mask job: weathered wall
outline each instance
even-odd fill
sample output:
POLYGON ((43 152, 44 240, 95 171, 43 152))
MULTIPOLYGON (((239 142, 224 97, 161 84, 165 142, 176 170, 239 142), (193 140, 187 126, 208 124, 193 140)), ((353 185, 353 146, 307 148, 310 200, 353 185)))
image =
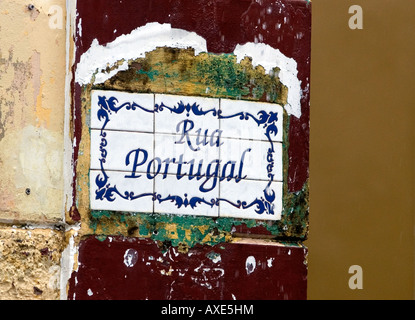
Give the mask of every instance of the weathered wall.
MULTIPOLYGON (((52 17, 48 14, 52 1, 34 1, 32 11, 23 2, 7 0, 1 2, 0 15, 0 77, 1 81, 0 92, 0 169, 2 176, 0 183, 0 220, 18 220, 23 221, 50 222, 59 221, 62 215, 63 189, 62 167, 63 163, 64 92, 65 80, 64 76, 65 64, 65 29, 52 29, 49 24, 52 17)), ((53 2, 65 9, 65 0, 53 2)))
MULTIPOLYGON (((0 24, 1 45, 0 50, 0 168, 2 174, 0 182, 0 222, 2 226, 0 241, 1 246, 0 265, 4 271, 0 275, 1 286, 0 299, 49 299, 66 298, 67 282, 72 273, 72 280, 78 272, 78 247, 90 234, 121 235, 135 239, 150 237, 161 253, 172 246, 179 248, 185 258, 189 248, 202 242, 204 250, 212 245, 233 241, 232 233, 264 233, 271 238, 278 234, 282 237, 293 235, 304 238, 307 231, 307 216, 308 204, 300 192, 302 210, 293 212, 295 219, 285 217, 283 222, 273 225, 262 222, 246 221, 240 222, 227 219, 218 222, 207 219, 193 219, 189 224, 181 217, 155 216, 116 215, 106 212, 89 213, 89 204, 81 194, 88 195, 88 181, 82 166, 88 167, 88 139, 80 135, 79 123, 84 129, 83 135, 87 134, 87 109, 83 110, 71 103, 78 93, 69 89, 74 41, 77 37, 82 41, 77 46, 89 45, 85 41, 91 33, 82 39, 82 26, 90 27, 90 20, 84 19, 83 23, 75 19, 75 1, 35 1, 23 4, 17 1, 1 1, 0 24), (67 5, 70 9, 68 28, 65 19, 67 5), (67 161, 74 155, 73 162, 67 161)), ((250 99, 257 100, 271 99, 277 103, 287 103, 287 90, 265 75, 262 66, 254 68, 245 62, 244 68, 250 69, 250 76, 243 81, 257 82, 246 92, 232 92, 233 97, 245 95, 250 99)), ((291 177, 285 188, 297 191, 307 187, 308 148, 301 149, 302 155, 296 166, 285 168, 285 174, 291 177), (300 183, 293 178, 297 173, 301 176, 300 183)), ((300 253, 298 263, 304 273, 306 249, 294 242, 290 244, 280 243, 283 255, 289 257, 291 250, 300 253)), ((307 129, 298 122, 296 126, 298 130, 294 132, 288 121, 284 131, 285 144, 288 149, 288 133, 299 140, 308 144, 307 129)), ((224 83, 216 84, 214 79, 207 79, 211 86, 223 90, 216 93, 217 97, 230 95, 224 83)), ((232 39, 233 28, 220 20, 219 16, 214 18, 225 32, 223 36, 232 39)), ((250 6, 245 0, 242 5, 216 3, 215 5, 238 8, 240 14, 250 6)), ((300 272, 298 278, 302 285, 298 297, 305 297, 305 275, 300 272)), ((235 43, 230 40, 227 50, 217 42, 215 52, 227 52, 235 43)), ((247 19, 245 28, 250 31, 250 42, 254 41, 254 27, 247 19)), ((234 61, 225 55, 215 61, 226 65, 234 61)), ((197 87, 183 88, 184 93, 200 94, 197 87)), ((309 65, 309 60, 301 68, 301 77, 307 76, 309 65)), ((192 9, 200 15, 200 6, 188 1, 192 9)), ((172 16, 173 21, 180 21, 181 12, 172 16)), ((259 15, 258 8, 254 6, 250 14, 259 15)), ((131 25, 120 25, 127 34, 131 25)), ((115 11, 115 23, 123 22, 115 11)), ((232 23, 238 23, 234 16, 227 16, 232 23)), ((307 124, 309 112, 305 112, 305 116, 302 121, 307 124)), ((286 197, 286 202, 299 196, 293 193, 293 197, 286 197)), ((98 6, 93 9, 107 10, 106 6, 98 6)), ((157 93, 157 83, 153 83, 152 90, 157 93)), ((173 5, 172 10, 187 11, 173 5)), ((291 40, 285 50, 292 51, 291 40)), ((239 257, 244 268, 246 258, 239 257)), ((201 25, 199 30, 208 29, 208 25, 201 25)), ((265 260, 270 258, 264 255, 262 259, 265 268, 265 260)), ((147 14, 154 14, 153 10, 146 10, 147 14)), ((216 34, 215 30, 209 29, 208 33, 216 34)), ((192 59, 179 59, 186 63, 192 59)), ((282 292, 281 298, 286 298, 287 294, 282 292)), ((303 26, 308 29, 308 19, 303 26)), ((279 248, 274 254, 280 255, 279 248)), ((181 66, 181 70, 186 70, 186 66, 181 66)), ((279 19, 284 18, 280 11, 279 19)), ((242 247, 249 245, 243 242, 242 247)), ((301 50, 294 54, 302 54, 301 50)), ((202 73, 208 70, 198 70, 202 73)))
POLYGON ((0 2, 0 180, 0 221, 3 225, 0 229, 0 299, 60 299, 60 260, 63 243, 63 234, 56 225, 61 224, 63 213, 63 165, 65 58, 65 0, 47 1, 42 0, 30 2, 34 6, 29 8, 29 2, 5 0, 0 2), (62 9, 62 16, 57 16, 52 6, 62 9))
POLYGON ((6 300, 26 299, 24 300, 40 299, 55 300, 60 298, 60 261, 63 244, 64 244, 62 232, 50 228, 26 227, 25 228, 5 226, 0 228, 0 299, 6 300))
MULTIPOLYGON (((0 15, 0 170, 0 222, 2 226, 0 235, 1 299, 51 299, 66 298, 70 276, 75 277, 78 271, 78 248, 89 235, 122 235, 136 240, 140 238, 150 238, 161 253, 172 246, 178 248, 185 259, 190 248, 200 243, 206 245, 203 250, 207 250, 213 244, 227 243, 234 238, 231 233, 265 233, 269 236, 276 235, 305 237, 307 230, 307 202, 303 199, 299 207, 300 221, 288 219, 275 225, 250 221, 239 222, 230 220, 216 222, 208 219, 193 219, 189 224, 181 217, 144 216, 139 219, 134 215, 115 215, 105 212, 89 213, 88 204, 80 194, 88 194, 88 183, 84 171, 79 169, 88 162, 88 139, 80 135, 79 123, 85 130, 83 134, 87 134, 86 112, 70 103, 79 92, 70 91, 72 57, 75 38, 81 39, 80 47, 87 38, 80 38, 83 26, 91 26, 87 18, 82 22, 75 19, 75 1, 33 1, 29 3, 9 0, 1 2, 0 15), (70 9, 69 24, 65 22, 67 5, 70 9)), ((287 90, 265 75, 262 67, 245 66, 252 71, 245 81, 258 82, 247 92, 232 92, 236 96, 245 95, 253 100, 274 99, 278 104, 287 102, 287 90), (275 100, 275 85, 279 101, 275 100)), ((285 168, 285 175, 291 170, 288 188, 297 191, 307 187, 308 148, 304 148, 299 167, 285 168), (292 178, 296 171, 301 177, 301 183, 292 178)), ((306 271, 305 261, 306 249, 294 242, 289 244, 280 243, 274 254, 289 257, 291 250, 299 253, 297 264, 301 267, 302 272, 306 271)), ((305 275, 300 272, 296 275, 302 286, 297 296, 305 298, 305 275)), ((232 38, 233 29, 217 17, 217 21, 226 32, 224 36, 232 38)), ((253 43, 254 26, 246 19, 246 28, 251 31, 249 37, 253 43)), ((226 52, 236 43, 232 42, 227 50, 217 43, 215 52, 226 52)), ((297 132, 289 133, 305 143, 309 140, 297 132)), ((233 59, 223 55, 217 62, 226 64, 233 59)), ((306 76, 310 61, 301 68, 301 77, 306 76)), ((188 1, 188 3, 200 16, 200 6, 188 1)), ((242 6, 233 4, 239 10, 249 8, 249 2, 245 1, 242 6)), ((199 94, 198 88, 184 89, 185 93, 199 94)), ((289 122, 283 133, 287 148, 289 122)), ((265 271, 266 261, 272 259, 265 255, 261 258, 265 271)), ((210 83, 214 87, 225 89, 224 84, 210 83)), ((249 243, 242 242, 233 247, 248 247, 249 243)), ((177 21, 181 21, 179 12, 171 18, 177 21)), ((239 257, 244 269, 246 257, 239 257)), ((131 26, 121 26, 127 34, 131 26)), ((217 96, 226 96, 229 92, 218 92, 217 96)), ((307 123, 309 115, 306 111, 303 122, 307 123)), ((258 15, 256 5, 250 14, 258 15)), ((232 23, 238 23, 233 16, 228 16, 232 23)), ((107 10, 106 6, 99 6, 93 9, 107 10)), ((122 19, 115 13, 114 18, 122 23, 122 19)), ((287 298, 287 294, 283 291, 280 298, 287 298)), ((229 10, 232 4, 224 4, 229 10)), ((223 254, 224 259, 233 257, 223 254)), ((289 44, 285 50, 292 50, 289 44)), ((205 25, 197 28, 209 28, 205 25)), ((192 59, 180 59, 186 62, 192 59)))
MULTIPOLYGON (((239 1, 224 2, 216 0, 207 5, 204 1, 191 1, 171 2, 142 0, 138 8, 133 1, 110 1, 111 6, 99 6, 100 1, 78 2, 76 10, 74 77, 72 88, 72 127, 74 146, 73 205, 67 216, 67 223, 80 223, 79 236, 74 239, 78 250, 77 258, 80 264, 74 268, 70 278, 68 299, 142 299, 146 298, 169 299, 230 299, 234 296, 239 299, 306 299, 307 250, 301 243, 308 235, 308 158, 310 41, 311 5, 308 1, 265 1, 261 2, 239 1), (278 104, 286 109, 279 114, 285 126, 281 127, 283 168, 283 207, 281 219, 267 221, 266 215, 227 217, 204 217, 209 209, 206 205, 197 214, 186 212, 181 202, 175 201, 183 195, 171 193, 176 206, 183 209, 183 214, 175 215, 170 212, 148 212, 139 205, 116 211, 104 206, 105 211, 93 208, 91 204, 96 200, 114 202, 116 195, 126 196, 127 201, 132 200, 131 193, 140 198, 139 193, 120 191, 107 180, 103 168, 106 160, 102 158, 100 175, 95 178, 91 173, 91 155, 98 150, 95 144, 91 150, 92 122, 97 116, 91 101, 91 90, 99 90, 103 96, 115 90, 133 93, 175 94, 179 97, 204 97, 256 101, 278 104), (252 48, 248 53, 249 58, 237 62, 237 48, 248 43, 252 48), (295 72, 290 70, 300 85, 282 78, 291 65, 287 60, 295 62, 295 72), (258 265, 254 275, 245 268, 247 264, 258 265), (278 49, 281 58, 266 54, 267 50, 274 52, 278 49), (130 252, 136 261, 131 264, 125 262, 130 252), (98 190, 98 177, 106 180, 98 190), (191 39, 189 46, 182 43, 182 38, 191 39), (212 262, 212 253, 222 263, 212 262), (140 283, 140 288, 134 287, 134 283, 140 283), (238 237, 245 237, 241 243, 238 237)), ((109 116, 115 109, 103 102, 99 99, 98 120, 109 116)), ((100 155, 107 154, 107 142, 101 140, 100 155)), ((154 195, 152 201, 156 204, 162 201, 154 195)), ((213 199, 212 207, 220 201, 213 199)))
MULTIPOLYGON (((398 298, 413 299, 414 242, 413 237, 413 180, 414 176, 413 123, 414 114, 412 86, 414 47, 412 32, 414 25, 412 14, 414 5, 408 1, 355 1, 364 8, 364 31, 351 31, 347 26, 349 1, 313 0, 312 106, 311 159, 311 207, 310 234, 306 244, 309 248, 308 297, 312 299, 398 298), (364 273, 364 290, 352 290, 347 286, 348 266, 361 263, 364 273)), ((0 299, 59 299, 57 280, 61 265, 59 254, 65 248, 65 261, 77 270, 77 252, 65 243, 73 244, 81 240, 68 233, 63 245, 57 242, 64 236, 54 225, 60 221, 64 204, 63 185, 64 114, 65 30, 50 28, 48 10, 52 5, 59 5, 65 10, 65 0, 31 1, 37 9, 33 12, 26 10, 28 3, 16 0, 0 0, 0 218, 3 224, 0 230, 0 299), (23 227, 23 223, 32 223, 32 227, 23 227)), ((133 225, 130 231, 134 235, 137 231, 133 225)), ((64 284, 69 277, 63 274, 64 284)))

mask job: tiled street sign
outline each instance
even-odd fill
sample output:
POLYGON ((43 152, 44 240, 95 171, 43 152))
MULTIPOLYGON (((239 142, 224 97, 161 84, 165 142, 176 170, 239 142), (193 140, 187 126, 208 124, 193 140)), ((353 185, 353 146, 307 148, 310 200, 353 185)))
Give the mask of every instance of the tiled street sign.
POLYGON ((91 96, 91 185, 90 192, 91 209, 155 213, 171 213, 270 220, 280 220, 282 207, 282 146, 283 110, 281 106, 269 103, 175 95, 131 93, 113 91, 93 90, 91 96))

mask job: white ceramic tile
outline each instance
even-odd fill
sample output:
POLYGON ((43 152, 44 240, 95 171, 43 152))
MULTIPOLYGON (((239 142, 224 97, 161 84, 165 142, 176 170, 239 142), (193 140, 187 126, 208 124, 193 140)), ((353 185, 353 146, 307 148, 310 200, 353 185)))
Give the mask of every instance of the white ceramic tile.
POLYGON ((102 188, 101 184, 96 182, 97 177, 101 182, 104 178, 104 174, 100 171, 94 170, 90 170, 90 202, 91 210, 107 210, 118 211, 139 212, 148 213, 153 212, 153 180, 149 180, 142 176, 140 178, 132 179, 125 179, 125 172, 109 171, 104 171, 107 178, 102 188))
POLYGON ((269 119, 273 119, 269 116, 271 112, 277 115, 277 121, 273 122, 276 125, 277 131, 276 135, 272 134, 270 140, 275 141, 282 142, 283 136, 283 110, 282 106, 275 104, 259 102, 254 102, 243 100, 220 99, 220 106, 221 112, 220 127, 222 131, 222 137, 234 138, 264 140, 268 140, 265 134, 266 130, 263 125, 271 125, 267 123, 263 124, 258 124, 254 119, 254 118, 260 121, 260 119, 265 119, 261 113, 261 112, 265 111, 265 116, 269 119), (242 114, 243 119, 239 119, 242 114), (238 116, 231 117, 236 114, 238 116))
MULTIPOLYGON (((148 166, 154 155, 154 150, 153 135, 148 133, 142 133, 118 131, 105 131, 106 136, 102 138, 100 130, 91 130, 91 169, 101 169, 101 163, 100 159, 105 159, 104 168, 107 170, 119 170, 129 172, 131 175, 134 165, 137 172, 147 172, 148 166), (101 144, 104 144, 105 151, 101 151, 101 144), (136 152, 138 148, 140 151, 136 152), (135 161, 137 164, 135 167, 135 161)), ((152 167, 150 164, 151 172, 153 172, 152 167)))
POLYGON ((215 204, 219 194, 219 179, 216 179, 216 187, 214 183, 215 178, 206 179, 206 177, 199 180, 195 178, 189 180, 189 177, 184 177, 178 180, 176 175, 168 175, 164 180, 162 175, 158 175, 155 180, 155 191, 157 195, 157 198, 154 203, 154 211, 158 213, 166 213, 188 215, 199 215, 217 217, 218 215, 218 206, 215 204), (200 189, 203 184, 208 189, 213 188, 209 191, 203 193, 200 189))
POLYGON ((219 213, 220 217, 227 217, 242 218, 264 220, 278 220, 281 218, 282 204, 282 198, 283 182, 272 182, 270 187, 267 192, 276 196, 269 203, 265 197, 265 191, 269 182, 263 181, 243 180, 237 183, 234 180, 230 181, 225 181, 220 182, 220 194, 219 213), (274 214, 267 214, 271 211, 266 209, 272 207, 274 214), (258 200, 258 204, 256 203, 251 206, 249 205, 258 200), (259 214, 257 211, 263 212, 259 214), (230 204, 229 202, 233 203, 234 205, 230 204), (234 206, 239 204, 239 206, 234 206))
POLYGON ((188 135, 197 135, 200 133, 203 137, 206 129, 209 139, 214 131, 219 129, 219 123, 217 111, 219 110, 219 99, 198 97, 156 94, 155 97, 155 105, 158 106, 164 105, 163 110, 155 113, 155 133, 182 133, 186 131, 188 135), (174 109, 179 107, 181 103, 190 107, 196 104, 198 111, 202 110, 207 113, 203 115, 196 115, 191 108, 189 112, 185 110, 181 113, 171 112, 167 107, 174 109), (213 109, 214 111, 206 112, 213 109))
POLYGON ((274 141, 273 144, 267 141, 231 139, 223 138, 223 144, 220 148, 221 170, 221 177, 230 177, 228 176, 256 180, 262 180, 269 181, 270 177, 268 176, 269 172, 273 175, 273 181, 282 181, 283 178, 282 169, 283 171, 282 162, 283 157, 282 152, 282 144, 274 141), (274 151, 269 153, 270 148, 273 147, 274 151))
POLYGON ((96 129, 101 129, 105 122, 105 118, 99 118, 99 112, 102 108, 107 111, 109 122, 106 124, 105 129, 110 130, 148 132, 154 132, 154 94, 140 93, 130 93, 114 91, 93 90, 91 94, 91 128, 96 129), (114 108, 121 108, 117 111, 112 111, 104 108, 108 106, 108 100, 113 98, 117 99, 114 103, 114 108), (100 101, 104 101, 105 102, 100 104, 100 101))
POLYGON ((206 169, 212 161, 210 172, 216 167, 216 161, 219 160, 219 147, 207 145, 206 146, 200 145, 196 152, 190 149, 187 143, 175 143, 179 141, 179 135, 160 134, 155 134, 155 157, 159 157, 159 160, 155 161, 156 172, 164 175, 166 172, 166 167, 167 161, 169 161, 168 174, 171 174, 179 176, 184 175, 196 175, 201 164, 206 169))

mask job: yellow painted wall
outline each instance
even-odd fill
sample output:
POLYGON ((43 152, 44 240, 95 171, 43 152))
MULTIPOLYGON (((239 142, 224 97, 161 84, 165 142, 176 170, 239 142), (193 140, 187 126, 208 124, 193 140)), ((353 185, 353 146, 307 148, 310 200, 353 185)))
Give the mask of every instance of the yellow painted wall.
POLYGON ((0 220, 30 220, 39 222, 60 220, 62 216, 63 200, 63 156, 65 65, 65 0, 46 0, 32 1, 34 8, 29 10, 26 2, 9 0, 1 0, 0 5, 0 127, 0 220), (57 15, 52 6, 62 8, 62 24, 59 23, 57 15))
POLYGON ((353 1, 313 0, 312 63, 311 85, 310 234, 306 244, 309 248, 309 265, 308 298, 313 299, 414 299, 414 203, 415 93, 413 80, 415 73, 415 17, 415 1, 361 0, 353 1), (348 9, 351 4, 361 5, 363 12, 363 30, 350 30, 348 26, 349 16, 348 9), (351 290, 348 285, 349 277, 348 268, 354 264, 361 265, 363 272, 363 290, 351 290))

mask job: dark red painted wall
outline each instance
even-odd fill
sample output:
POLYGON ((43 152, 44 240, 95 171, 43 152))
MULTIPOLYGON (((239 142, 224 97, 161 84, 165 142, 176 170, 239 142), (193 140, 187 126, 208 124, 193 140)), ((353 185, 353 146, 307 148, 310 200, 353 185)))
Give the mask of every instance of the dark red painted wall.
POLYGON ((103 241, 94 236, 82 241, 79 250, 79 268, 71 277, 68 298, 79 300, 97 299, 126 300, 223 300, 259 300, 306 299, 306 283, 307 269, 305 262, 307 251, 304 247, 285 247, 273 245, 234 243, 225 243, 214 246, 197 246, 184 253, 177 252, 177 248, 170 247, 164 253, 153 240, 109 236, 103 241), (126 254, 131 253, 131 260, 126 259, 126 254))
MULTIPOLYGON (((305 262, 307 251, 301 247, 288 247, 264 244, 223 243, 213 246, 195 246, 186 253, 178 253, 178 248, 170 247, 163 251, 154 240, 108 236, 103 240, 90 236, 81 241, 78 258, 79 266, 70 278, 68 298, 80 300, 87 299, 193 299, 306 299, 307 269, 305 262), (132 252, 131 266, 125 263, 125 252, 132 252), (256 266, 250 265, 250 256, 254 257, 256 266)), ((260 1, 234 0, 158 0, 121 1, 116 0, 89 0, 77 2, 77 25, 82 18, 82 38, 78 33, 75 40, 76 52, 76 64, 95 38, 101 44, 105 44, 149 22, 170 23, 173 27, 195 32, 206 39, 208 51, 212 53, 232 53, 236 45, 258 41, 279 49, 284 55, 294 58, 298 64, 298 76, 302 84, 302 118, 290 117, 288 158, 288 187, 291 192, 300 191, 308 178, 309 158, 309 92, 311 27, 311 4, 306 0, 264 0, 260 1), (258 19, 266 23, 266 28, 258 23, 258 19)), ((74 136, 78 142, 74 147, 73 160, 76 165, 82 126, 82 109, 80 104, 81 88, 78 84, 72 83, 73 100, 72 105, 74 136)), ((81 219, 75 207, 70 215, 75 222, 81 219)), ((76 169, 73 186, 74 203, 76 203, 76 169)), ((256 233, 250 229, 245 234, 256 233)))

